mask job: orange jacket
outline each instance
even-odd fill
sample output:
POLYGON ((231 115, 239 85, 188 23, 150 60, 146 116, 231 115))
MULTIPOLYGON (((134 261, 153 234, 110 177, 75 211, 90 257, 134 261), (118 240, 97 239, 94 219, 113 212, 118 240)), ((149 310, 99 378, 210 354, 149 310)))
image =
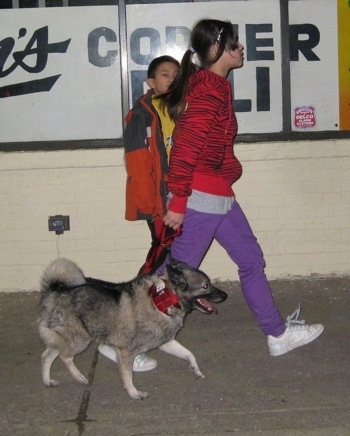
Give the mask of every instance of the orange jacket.
POLYGON ((168 161, 164 143, 160 120, 157 113, 152 104, 152 99, 153 91, 150 89, 147 93, 140 98, 126 116, 127 123, 124 136, 125 160, 125 165, 127 174, 126 189, 126 205, 125 218, 130 221, 139 220, 149 220, 158 217, 163 217, 166 211, 168 161))

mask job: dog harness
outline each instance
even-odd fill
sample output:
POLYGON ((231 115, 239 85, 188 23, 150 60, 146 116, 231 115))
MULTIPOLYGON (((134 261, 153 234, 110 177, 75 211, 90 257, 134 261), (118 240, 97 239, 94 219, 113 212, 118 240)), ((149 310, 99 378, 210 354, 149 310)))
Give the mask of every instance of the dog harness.
POLYGON ((152 298, 155 305, 161 312, 170 316, 169 309, 171 307, 176 307, 181 309, 180 300, 176 293, 171 289, 167 287, 165 282, 161 283, 163 284, 153 285, 149 288, 148 293, 152 298))

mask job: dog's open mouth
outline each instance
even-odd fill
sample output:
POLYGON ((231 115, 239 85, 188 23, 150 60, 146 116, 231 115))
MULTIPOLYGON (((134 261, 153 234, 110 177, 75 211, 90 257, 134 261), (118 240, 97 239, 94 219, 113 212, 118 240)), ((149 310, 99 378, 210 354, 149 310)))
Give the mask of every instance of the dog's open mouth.
POLYGON ((207 300, 203 298, 198 298, 193 301, 193 303, 196 309, 204 313, 209 314, 213 313, 213 312, 217 314, 217 310, 215 306, 207 300))

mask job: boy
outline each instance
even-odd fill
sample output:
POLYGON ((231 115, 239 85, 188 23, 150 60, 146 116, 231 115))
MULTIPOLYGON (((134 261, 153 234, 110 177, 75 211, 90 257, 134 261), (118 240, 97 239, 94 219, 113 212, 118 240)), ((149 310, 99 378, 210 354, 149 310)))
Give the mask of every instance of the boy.
MULTIPOLYGON (((167 112, 161 108, 161 100, 154 97, 165 93, 177 75, 180 65, 176 59, 167 55, 163 55, 152 60, 148 68, 146 83, 150 89, 141 97, 137 101, 126 117, 127 123, 124 136, 125 158, 125 164, 127 173, 126 194, 126 207, 125 218, 130 221, 141 220, 146 220, 151 232, 152 240, 156 239, 157 231, 162 224, 162 218, 166 212, 168 160, 172 142, 172 133, 174 125, 167 112)), ((133 371, 141 372, 154 369, 157 365, 157 361, 144 354, 140 354, 134 359, 133 371)), ((115 351, 106 345, 100 345, 99 350, 102 354, 117 362, 115 351)))
POLYGON ((154 97, 166 92, 178 73, 179 63, 173 57, 165 55, 156 58, 149 64, 146 82, 150 89, 140 98, 129 112, 126 118, 127 124, 124 137, 125 151, 125 162, 127 174, 126 195, 126 209, 125 218, 130 221, 139 220, 147 220, 150 227, 153 220, 162 218, 166 211, 166 198, 167 194, 166 181, 169 154, 172 143, 172 132, 175 125, 167 113, 160 108, 161 100, 154 97))

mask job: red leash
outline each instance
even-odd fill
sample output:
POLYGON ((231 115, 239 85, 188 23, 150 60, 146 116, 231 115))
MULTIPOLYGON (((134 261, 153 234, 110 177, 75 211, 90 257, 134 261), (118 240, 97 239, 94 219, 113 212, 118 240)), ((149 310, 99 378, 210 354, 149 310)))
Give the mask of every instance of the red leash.
POLYGON ((139 275, 151 274, 155 272, 164 262, 167 256, 170 252, 170 248, 173 241, 176 237, 182 235, 182 227, 175 230, 165 225, 161 219, 155 219, 152 223, 153 227, 152 232, 153 236, 152 245, 147 255, 145 262, 139 271, 139 275))

